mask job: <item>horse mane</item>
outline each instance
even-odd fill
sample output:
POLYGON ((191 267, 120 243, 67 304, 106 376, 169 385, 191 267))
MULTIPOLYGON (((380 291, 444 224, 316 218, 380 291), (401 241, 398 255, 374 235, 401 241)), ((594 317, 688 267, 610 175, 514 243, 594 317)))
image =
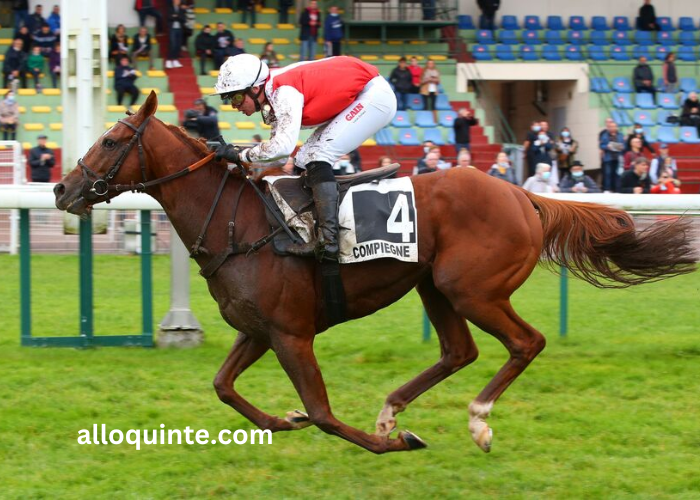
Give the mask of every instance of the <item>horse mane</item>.
POLYGON ((194 152, 206 156, 209 152, 208 148, 206 144, 206 139, 202 138, 196 139, 187 134, 183 127, 162 122, 168 130, 190 148, 194 152))

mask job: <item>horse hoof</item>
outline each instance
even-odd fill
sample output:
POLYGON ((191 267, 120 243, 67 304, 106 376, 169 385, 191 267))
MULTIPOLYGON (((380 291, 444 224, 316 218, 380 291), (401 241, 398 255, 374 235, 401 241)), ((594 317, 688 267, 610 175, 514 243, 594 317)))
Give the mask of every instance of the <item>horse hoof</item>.
POLYGON ((425 448, 427 447, 427 443, 413 433, 409 431, 401 431, 400 436, 408 446, 410 450, 415 450, 425 448))
POLYGON ((474 441, 480 449, 486 453, 489 453, 491 450, 492 442, 492 438, 493 432, 491 428, 485 425, 479 433, 479 434, 473 437, 474 441))
POLYGON ((376 422, 376 430, 375 434, 380 436, 387 437, 394 431, 397 425, 396 419, 385 420, 387 421, 376 422))
POLYGON ((306 413, 299 410, 295 410, 293 411, 287 412, 285 420, 291 424, 294 429, 302 429, 311 425, 312 425, 310 419, 306 413))

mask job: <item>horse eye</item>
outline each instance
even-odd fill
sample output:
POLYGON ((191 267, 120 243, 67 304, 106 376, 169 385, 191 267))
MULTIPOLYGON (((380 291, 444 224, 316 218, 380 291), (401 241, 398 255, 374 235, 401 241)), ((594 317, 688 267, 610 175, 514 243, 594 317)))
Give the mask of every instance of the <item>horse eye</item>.
POLYGON ((114 140, 110 139, 105 139, 103 142, 103 147, 107 149, 111 149, 115 147, 116 146, 116 142, 114 140))

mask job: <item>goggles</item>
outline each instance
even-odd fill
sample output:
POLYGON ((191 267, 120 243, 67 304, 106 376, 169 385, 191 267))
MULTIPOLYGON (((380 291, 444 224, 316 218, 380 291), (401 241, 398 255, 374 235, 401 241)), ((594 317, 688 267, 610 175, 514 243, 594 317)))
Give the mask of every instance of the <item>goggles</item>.
POLYGON ((221 97, 224 104, 229 104, 235 107, 240 105, 244 101, 246 94, 246 90, 238 91, 225 94, 221 97))

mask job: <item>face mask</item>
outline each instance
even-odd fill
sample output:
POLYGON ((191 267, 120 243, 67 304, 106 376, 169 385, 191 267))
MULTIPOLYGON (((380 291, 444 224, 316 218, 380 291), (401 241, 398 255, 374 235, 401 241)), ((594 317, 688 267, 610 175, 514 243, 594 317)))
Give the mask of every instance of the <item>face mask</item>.
POLYGON ((551 172, 542 172, 541 174, 541 178, 546 181, 551 177, 551 172))
POLYGON ((426 154, 430 151, 430 147, 426 146, 423 149, 424 153, 426 154))
POLYGON ((539 140, 542 141, 546 141, 548 138, 549 137, 545 134, 540 134, 538 137, 539 140))
POLYGON ((563 131, 561 134, 562 137, 567 138, 570 136, 570 132, 566 131, 563 131))
POLYGON ((509 167, 509 163, 505 162, 499 162, 499 164, 498 165, 503 168, 507 168, 509 167))
POLYGON ((582 178, 584 174, 583 171, 574 171, 576 172, 571 172, 571 175, 575 178, 582 178))
POLYGON ((348 160, 340 160, 339 163, 341 167, 348 167, 350 165, 350 161, 348 160))
POLYGON ((535 132, 539 132, 541 129, 541 127, 537 125, 536 125, 532 127, 532 130, 535 132))
POLYGON ((641 128, 636 128, 635 131, 636 134, 641 134, 643 133, 643 129, 641 128))
POLYGON ((6 99, 6 102, 9 104, 14 104, 16 100, 15 99, 14 97, 10 96, 9 95, 6 99))
POLYGON ((642 181, 646 179, 647 178, 647 174, 646 172, 639 175, 641 181, 642 179, 642 181))

